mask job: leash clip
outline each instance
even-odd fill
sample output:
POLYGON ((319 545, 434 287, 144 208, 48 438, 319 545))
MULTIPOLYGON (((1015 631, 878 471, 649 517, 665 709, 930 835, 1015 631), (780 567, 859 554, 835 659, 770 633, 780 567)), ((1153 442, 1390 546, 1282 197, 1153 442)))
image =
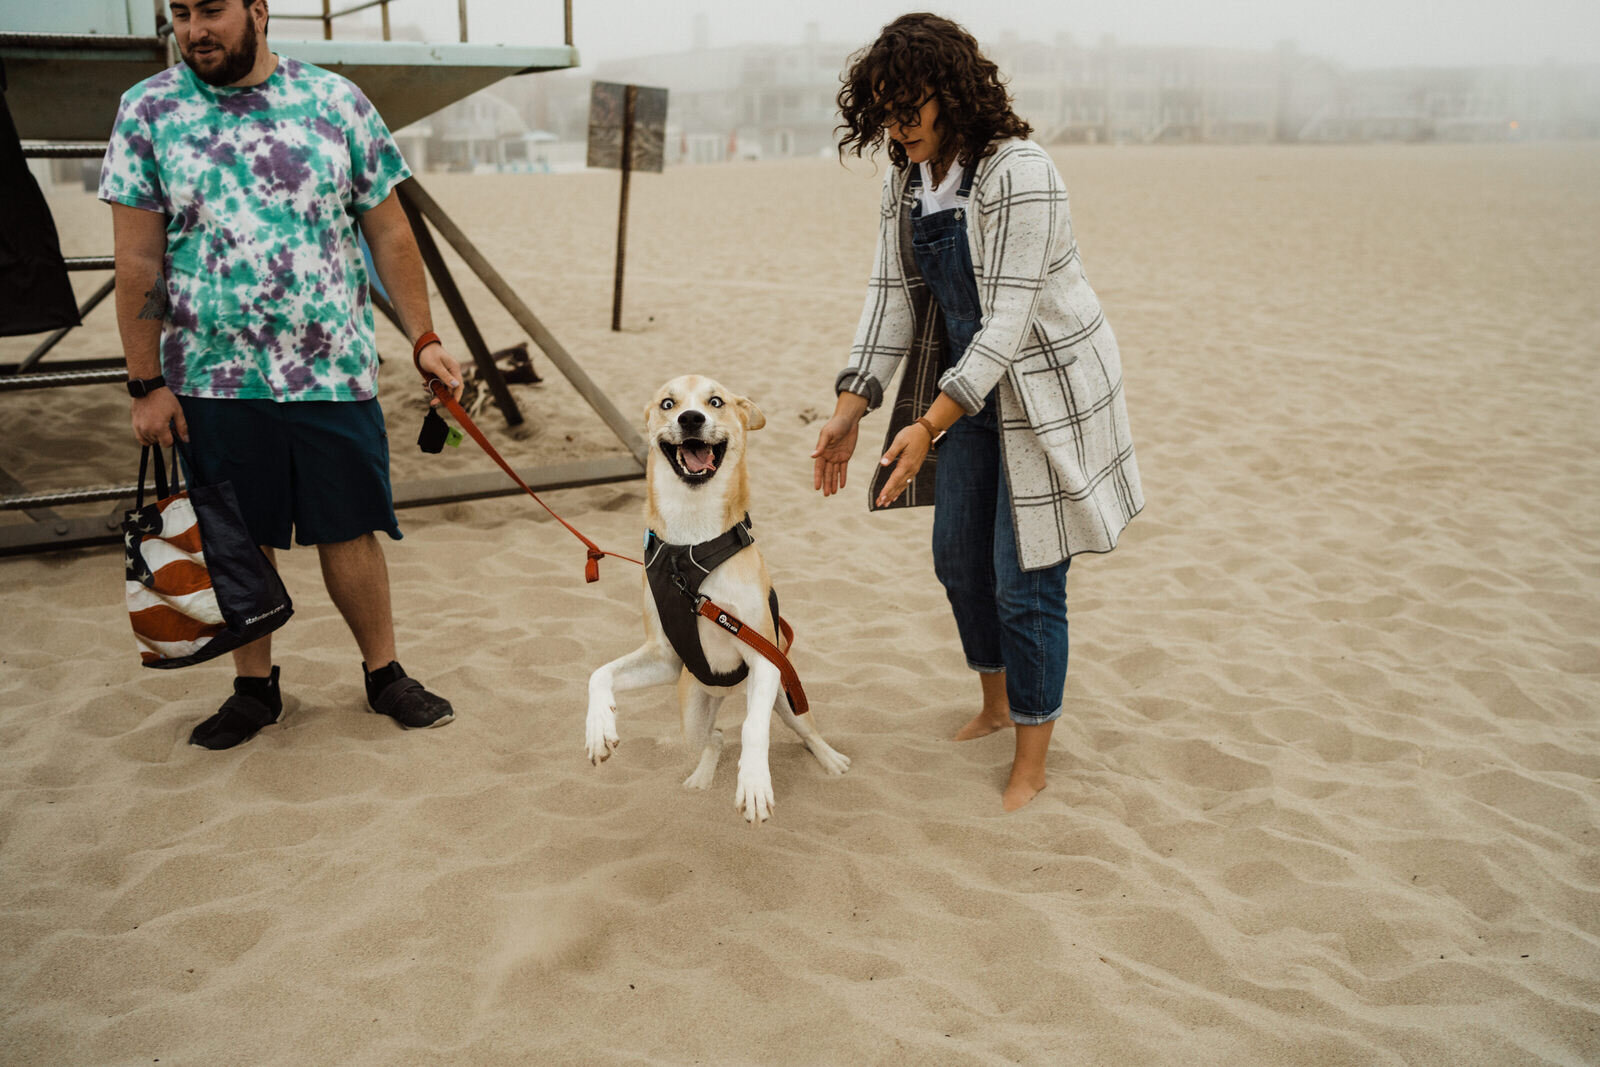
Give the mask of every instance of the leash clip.
POLYGON ((592 548, 588 550, 585 568, 586 583, 592 583, 599 580, 599 562, 606 554, 602 551, 592 548))
POLYGON ((669 576, 673 585, 691 604, 693 613, 697 615, 702 614, 702 607, 711 600, 706 594, 691 591, 686 580, 674 569, 669 576))
MULTIPOLYGON (((738 636, 744 628, 743 623, 737 618, 717 604, 708 596, 702 593, 691 596, 695 615, 715 623, 734 636, 738 636), (710 604, 710 610, 706 609, 710 604)), ((686 589, 684 594, 689 595, 686 589)))

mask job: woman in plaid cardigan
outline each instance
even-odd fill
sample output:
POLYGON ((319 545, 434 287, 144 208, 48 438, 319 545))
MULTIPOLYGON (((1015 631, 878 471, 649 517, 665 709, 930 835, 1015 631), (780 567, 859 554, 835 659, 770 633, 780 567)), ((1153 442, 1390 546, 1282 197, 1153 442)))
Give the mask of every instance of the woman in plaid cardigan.
POLYGON ((885 177, 875 264, 849 362, 836 381, 837 405, 814 450, 815 486, 827 496, 843 488, 861 417, 882 403, 884 385, 905 365, 868 507, 934 505, 933 550, 936 574, 947 591, 968 664, 980 674, 982 710, 955 735, 961 741, 1016 726, 1016 755, 1002 802, 1007 811, 1022 807, 1045 786, 1045 758, 1054 721, 1061 713, 1068 652, 1065 580, 1073 554, 1109 551, 1144 501, 1127 421, 1117 343, 1083 271, 1068 214, 1066 189, 1049 155, 1027 138, 1031 128, 1013 112, 997 70, 962 27, 938 16, 912 13, 889 23, 875 43, 854 56, 838 98, 846 132, 839 149, 860 155, 885 143, 893 166, 885 177))

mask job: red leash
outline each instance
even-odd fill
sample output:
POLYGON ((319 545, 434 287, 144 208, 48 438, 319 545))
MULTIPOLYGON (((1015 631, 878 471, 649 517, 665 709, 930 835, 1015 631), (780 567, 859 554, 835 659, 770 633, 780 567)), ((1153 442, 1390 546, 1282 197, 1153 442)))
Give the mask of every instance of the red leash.
MULTIPOLYGON (((471 437, 508 476, 554 518, 585 545, 588 551, 585 570, 586 582, 596 582, 599 577, 598 563, 603 557, 610 556, 643 566, 642 561, 600 548, 552 509, 522 480, 477 427, 441 380, 424 372, 427 387, 471 437)), ((695 602, 696 611, 760 653, 779 669, 783 688, 795 715, 808 713, 809 705, 797 673, 784 653, 756 631, 703 595, 698 595, 695 602)), ((777 622, 783 638, 791 648, 795 637, 792 628, 781 616, 777 622)), ((438 341, 436 336, 425 334, 414 355, 414 361, 427 340, 438 341)))
POLYGON ((519 486, 553 517, 587 547, 588 555, 585 571, 587 582, 596 582, 599 577, 598 563, 607 555, 643 566, 642 562, 620 554, 603 550, 555 512, 522 480, 491 444, 453 397, 449 388, 438 378, 429 376, 426 382, 427 386, 463 428, 501 468, 519 486))

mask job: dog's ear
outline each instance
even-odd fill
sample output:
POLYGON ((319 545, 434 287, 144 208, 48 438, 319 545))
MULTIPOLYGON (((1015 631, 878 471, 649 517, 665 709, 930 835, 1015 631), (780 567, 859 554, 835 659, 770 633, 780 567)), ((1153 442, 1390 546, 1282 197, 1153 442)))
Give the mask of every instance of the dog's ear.
POLYGON ((741 396, 735 398, 734 403, 740 413, 747 430, 753 431, 764 427, 766 420, 764 415, 758 407, 749 399, 741 396))

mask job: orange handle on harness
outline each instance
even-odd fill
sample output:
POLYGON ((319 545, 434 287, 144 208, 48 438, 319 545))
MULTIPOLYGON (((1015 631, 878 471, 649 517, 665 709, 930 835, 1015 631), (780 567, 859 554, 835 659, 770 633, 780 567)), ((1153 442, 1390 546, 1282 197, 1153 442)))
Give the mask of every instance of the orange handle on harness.
MULTIPOLYGON (((796 671, 785 655, 756 631, 706 597, 699 596, 696 603, 696 610, 699 615, 718 625, 759 652, 779 669, 783 688, 796 715, 806 714, 810 708, 796 671)), ((785 620, 779 619, 779 626, 784 638, 793 646, 793 632, 785 620)))

